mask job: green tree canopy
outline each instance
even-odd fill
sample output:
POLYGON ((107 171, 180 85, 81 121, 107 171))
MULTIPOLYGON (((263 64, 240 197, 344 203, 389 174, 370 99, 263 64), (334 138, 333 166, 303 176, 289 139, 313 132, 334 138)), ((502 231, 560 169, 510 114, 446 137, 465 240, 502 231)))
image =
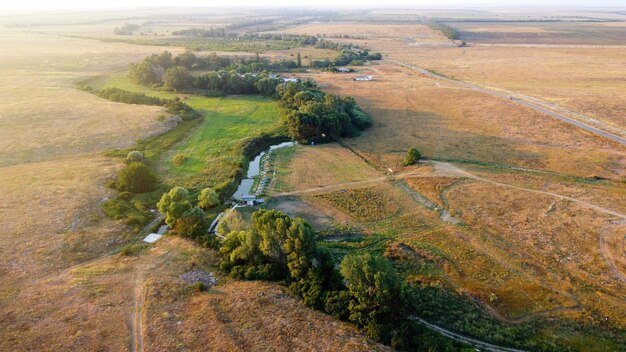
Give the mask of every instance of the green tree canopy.
POLYGON ((215 207, 220 204, 220 200, 218 195, 213 188, 205 188, 201 190, 201 191, 198 197, 198 206, 201 208, 206 210, 215 207))
POLYGON ((186 212, 192 209, 192 205, 188 199, 189 193, 184 187, 175 187, 163 195, 157 204, 158 211, 166 216, 165 222, 170 226, 173 227, 178 219, 181 219, 186 212))
POLYGON ((196 206, 183 213, 175 222, 173 227, 176 234, 182 237, 195 239, 207 234, 208 228, 208 224, 206 220, 206 216, 202 209, 196 206))
POLYGON ((405 157, 404 162, 403 164, 406 166, 414 164, 421 159, 422 156, 420 152, 415 148, 409 148, 405 157))
POLYGON ((187 89, 192 85, 193 81, 193 77, 184 66, 175 66, 167 69, 164 76, 163 81, 165 88, 177 92, 187 89))
POLYGON ((126 191, 136 193, 142 193, 151 191, 155 189, 157 179, 155 175, 149 170, 147 166, 140 162, 134 161, 128 164, 118 173, 118 177, 116 181, 116 187, 121 191, 126 191))
POLYGON ((389 261, 383 257, 365 254, 361 255, 348 255, 341 261, 340 270, 352 298, 349 305, 350 319, 359 327, 364 327, 370 337, 385 341, 389 338, 390 331, 396 321, 394 317, 402 314, 401 310, 394 307, 402 307, 401 291, 402 287, 402 281, 389 261))

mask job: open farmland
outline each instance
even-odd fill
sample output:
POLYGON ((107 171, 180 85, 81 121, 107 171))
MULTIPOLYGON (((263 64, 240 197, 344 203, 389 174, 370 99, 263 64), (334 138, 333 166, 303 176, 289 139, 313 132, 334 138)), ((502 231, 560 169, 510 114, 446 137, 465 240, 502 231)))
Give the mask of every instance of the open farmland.
POLYGON ((532 11, 528 9, 311 11, 298 9, 171 9, 48 16, 0 17, 0 51, 0 229, 0 351, 88 351, 313 350, 318 351, 433 350, 498 349, 495 345, 527 351, 626 351, 626 147, 518 102, 531 102, 626 138, 624 12, 609 9, 532 11), (263 185, 260 199, 236 202, 230 198, 250 159, 269 145, 285 141, 288 135, 299 143, 265 154, 254 182, 263 185), (144 167, 153 189, 122 188, 122 168, 144 167), (353 46, 314 45, 284 37, 254 37, 254 33, 307 35, 353 46), (180 53, 191 48, 196 56, 146 59, 130 80, 127 65, 164 50, 180 53), (352 72, 340 73, 311 61, 346 56, 352 72), (428 18, 457 27, 460 40, 447 39, 428 18), (141 242, 165 220, 171 228, 157 243, 141 242), (105 88, 125 89, 104 97, 153 105, 115 104, 96 95, 105 88), (173 108, 170 103, 131 93, 181 101, 200 115, 173 108), (214 51, 233 60, 221 65, 200 58, 214 51), (225 84, 199 83, 198 76, 210 72, 225 84), (300 83, 284 86, 287 76, 313 80, 318 86, 300 83), (175 185, 189 189, 163 198, 156 211, 158 198, 175 185), (408 148, 417 148, 423 158, 413 163, 406 159, 408 148), (215 236, 207 227, 218 214, 224 215, 215 236), (173 35, 173 31, 193 28, 207 30, 185 35, 173 35), (481 91, 459 81, 470 82, 502 94, 481 91), (276 213, 272 209, 306 220, 312 226, 276 213), (133 33, 113 34, 120 27, 135 28, 133 33), (271 64, 255 58, 294 61, 271 64), (372 75, 374 80, 356 81, 362 75, 372 75))
POLYGON ((438 159, 513 165, 521 167, 559 172, 587 177, 596 175, 620 179, 626 172, 624 160, 626 151, 617 144, 591 134, 524 107, 520 107, 507 101, 431 79, 414 72, 383 61, 379 64, 361 68, 361 72, 375 75, 374 82, 355 82, 347 76, 323 73, 311 76, 333 93, 351 95, 374 119, 374 126, 365 133, 364 137, 345 141, 351 146, 371 160, 382 169, 400 169, 406 147, 417 147, 426 157, 438 159))
POLYGON ((557 45, 588 45, 592 46, 611 45, 626 45, 626 22, 575 22, 571 21, 555 22, 515 22, 511 21, 503 22, 490 21, 482 22, 446 22, 459 31, 459 39, 474 44, 534 44, 557 45))

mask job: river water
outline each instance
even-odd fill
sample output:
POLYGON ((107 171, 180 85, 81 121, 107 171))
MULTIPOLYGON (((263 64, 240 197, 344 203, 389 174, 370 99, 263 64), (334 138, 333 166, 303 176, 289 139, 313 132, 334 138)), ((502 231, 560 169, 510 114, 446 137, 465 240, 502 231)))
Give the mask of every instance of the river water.
POLYGON ((247 178, 241 180, 240 184, 237 190, 233 196, 236 199, 240 200, 244 197, 249 196, 254 196, 254 192, 252 191, 252 187, 254 184, 254 178, 260 174, 261 160, 264 155, 269 151, 276 149, 292 146, 296 143, 293 142, 285 142, 270 146, 268 150, 264 151, 259 154, 251 161, 250 161, 247 174, 247 178))

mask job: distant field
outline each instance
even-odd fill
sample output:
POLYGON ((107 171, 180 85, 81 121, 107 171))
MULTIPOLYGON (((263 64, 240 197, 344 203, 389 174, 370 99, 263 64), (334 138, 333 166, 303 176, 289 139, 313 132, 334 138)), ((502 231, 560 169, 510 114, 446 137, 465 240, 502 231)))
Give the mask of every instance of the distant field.
POLYGON ((626 22, 507 22, 489 21, 485 22, 473 21, 471 22, 448 22, 447 24, 458 30, 460 34, 460 40, 472 43, 491 44, 548 44, 571 45, 626 45, 626 22))
MULTIPOLYGON (((373 24, 369 23, 347 22, 324 23, 306 24, 285 30, 283 32, 300 34, 319 35, 327 37, 329 39, 336 39, 332 37, 348 36, 363 40, 374 39, 390 39, 395 41, 409 39, 420 42, 427 42, 448 41, 441 33, 434 31, 428 27, 423 25, 373 24)), ((344 38, 343 41, 350 41, 354 38, 344 38)))

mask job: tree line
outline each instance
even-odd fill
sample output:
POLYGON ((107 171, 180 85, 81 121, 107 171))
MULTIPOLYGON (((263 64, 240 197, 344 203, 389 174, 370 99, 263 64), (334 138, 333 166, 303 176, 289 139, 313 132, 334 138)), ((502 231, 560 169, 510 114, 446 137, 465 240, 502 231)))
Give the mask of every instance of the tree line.
MULTIPOLYGON (((178 92, 185 92, 213 96, 232 94, 260 94, 277 100, 282 108, 282 115, 288 127, 289 136, 294 140, 306 143, 314 141, 333 140, 337 138, 355 136, 361 131, 371 126, 371 120, 357 105, 353 98, 326 94, 318 89, 313 82, 285 82, 280 78, 267 72, 255 73, 239 73, 236 69, 212 71, 196 76, 192 75, 189 69, 196 67, 199 60, 205 61, 188 52, 173 58, 168 51, 158 55, 151 55, 138 64, 130 64, 129 77, 136 83, 178 92)), ((257 58, 240 60, 237 64, 245 71, 254 69, 264 62, 257 58)), ((217 56, 212 56, 209 62, 226 64, 226 61, 217 56)), ((366 57, 370 54, 366 51, 356 55, 366 57)), ((233 67, 233 61, 228 61, 229 67, 233 67)))
POLYGON ((194 119, 200 117, 201 115, 189 106, 183 102, 177 97, 173 99, 163 99, 146 95, 142 93, 132 92, 116 88, 106 88, 96 93, 99 96, 110 101, 119 102, 130 104, 136 104, 162 106, 165 107, 167 112, 173 115, 181 117, 185 121, 194 119))
POLYGON ((440 22, 438 22, 434 20, 430 20, 426 22, 427 27, 428 26, 434 30, 439 31, 450 40, 454 40, 459 39, 459 32, 454 28, 450 26, 440 22))
POLYGON ((390 261, 381 256, 366 254, 345 256, 337 267, 335 260, 328 250, 317 245, 317 235, 311 226, 301 218, 292 218, 275 210, 260 210, 253 213, 251 229, 242 231, 230 231, 218 247, 222 258, 220 268, 235 279, 268 280, 284 282, 292 293, 301 296, 305 305, 354 324, 361 329, 371 338, 401 350, 415 350, 426 349, 442 351, 455 349, 450 341, 429 332, 410 319, 416 303, 413 291, 398 274, 390 261))

